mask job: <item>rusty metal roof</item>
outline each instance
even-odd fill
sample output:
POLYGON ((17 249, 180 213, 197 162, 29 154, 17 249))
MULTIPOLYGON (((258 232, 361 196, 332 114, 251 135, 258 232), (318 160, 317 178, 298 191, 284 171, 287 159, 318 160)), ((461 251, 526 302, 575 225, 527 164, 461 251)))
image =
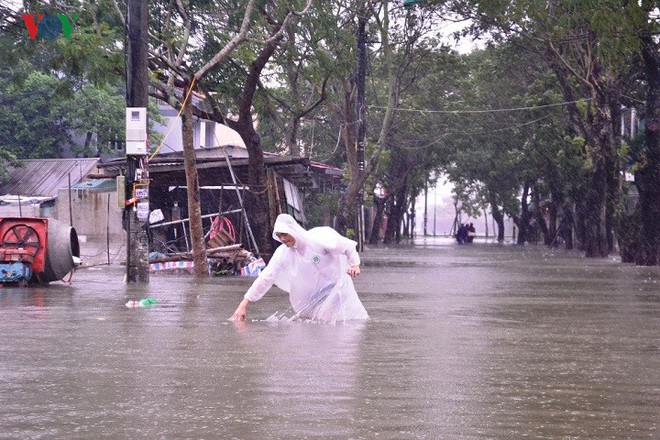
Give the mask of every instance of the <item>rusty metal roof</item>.
MULTIPOLYGON (((223 185, 232 184, 233 180, 229 172, 230 164, 237 179, 240 184, 248 182, 248 157, 233 157, 227 160, 218 148, 205 150, 196 150, 196 164, 200 185, 223 185)), ((308 158, 302 157, 281 156, 265 152, 264 159, 265 167, 271 169, 300 188, 306 188, 314 186, 314 175, 324 175, 328 178, 332 178, 334 174, 341 176, 342 170, 323 164, 322 168, 318 162, 312 163, 308 158)), ((149 174, 152 179, 152 185, 164 184, 176 186, 186 186, 186 179, 182 152, 174 152, 160 155, 149 161, 149 174)), ((103 171, 103 175, 91 177, 112 177, 125 173, 126 161, 124 157, 98 164, 98 168, 103 171)))
POLYGON ((15 195, 38 196, 57 196, 58 190, 82 181, 97 166, 98 158, 76 158, 72 159, 35 159, 23 160, 24 166, 20 168, 8 167, 10 177, 8 181, 0 185, 0 195, 10 194, 15 195))

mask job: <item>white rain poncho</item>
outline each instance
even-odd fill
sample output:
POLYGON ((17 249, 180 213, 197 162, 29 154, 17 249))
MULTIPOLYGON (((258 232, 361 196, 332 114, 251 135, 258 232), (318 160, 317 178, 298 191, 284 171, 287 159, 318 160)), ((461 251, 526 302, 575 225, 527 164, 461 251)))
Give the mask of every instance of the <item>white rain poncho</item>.
POLYGON ((368 315, 357 295, 351 277, 346 272, 349 267, 360 263, 359 255, 356 250, 356 242, 342 236, 330 227, 317 227, 308 231, 303 228, 289 214, 282 214, 277 217, 274 227, 273 238, 278 241, 277 233, 287 233, 296 239, 295 245, 290 248, 284 245, 278 246, 267 266, 259 275, 243 297, 252 302, 260 300, 273 284, 288 292, 292 308, 297 317, 324 322, 331 322, 361 319, 367 319, 368 315))

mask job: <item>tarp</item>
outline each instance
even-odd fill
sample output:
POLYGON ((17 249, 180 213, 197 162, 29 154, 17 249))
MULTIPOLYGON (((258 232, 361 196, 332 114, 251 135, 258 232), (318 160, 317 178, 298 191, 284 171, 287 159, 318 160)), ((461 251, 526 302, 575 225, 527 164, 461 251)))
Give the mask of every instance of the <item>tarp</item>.
POLYGON ((303 200, 302 195, 297 187, 287 180, 282 178, 287 204, 291 208, 290 212, 295 219, 302 223, 306 222, 303 205, 303 200))

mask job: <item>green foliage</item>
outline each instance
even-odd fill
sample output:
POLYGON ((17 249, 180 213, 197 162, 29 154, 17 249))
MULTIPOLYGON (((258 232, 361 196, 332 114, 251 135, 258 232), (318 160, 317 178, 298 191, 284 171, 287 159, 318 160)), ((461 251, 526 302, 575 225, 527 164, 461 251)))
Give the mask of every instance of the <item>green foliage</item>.
MULTIPOLYGON (((567 116, 564 91, 546 63, 549 46, 554 46, 574 72, 603 73, 601 82, 593 84, 587 76, 569 75, 561 86, 572 91, 578 101, 575 115, 587 124, 599 110, 592 94, 619 84, 632 103, 644 98, 646 83, 636 75, 640 38, 658 34, 658 20, 650 15, 657 1, 622 2, 614 0, 554 1, 427 0, 412 9, 392 7, 387 35, 392 57, 387 59, 379 31, 383 2, 372 2, 369 37, 369 74, 367 90, 367 159, 382 149, 379 166, 367 184, 383 183, 392 195, 399 188, 407 188, 409 199, 422 189, 430 176, 445 170, 455 184, 465 211, 480 212, 487 198, 512 216, 517 214, 521 187, 532 184, 548 199, 552 190, 570 202, 587 186, 597 150, 592 137, 576 129, 567 116), (493 46, 461 56, 439 42, 440 13, 448 11, 471 19, 471 36, 488 38, 493 46), (381 133, 394 72, 396 101, 392 126, 381 146, 381 133)), ((264 150, 280 152, 293 146, 314 159, 345 167, 344 128, 354 136, 356 125, 347 120, 344 96, 353 93, 356 58, 356 3, 341 1, 315 1, 311 10, 289 24, 261 76, 254 95, 243 96, 244 83, 256 58, 272 34, 273 26, 291 10, 301 10, 304 0, 258 1, 247 41, 231 53, 231 58, 203 79, 204 89, 212 91, 223 112, 235 113, 242 99, 249 99, 264 150)), ((70 40, 29 40, 21 21, 6 20, 0 38, 1 64, 0 177, 5 163, 28 157, 55 157, 71 139, 95 132, 100 146, 123 131, 124 30, 113 0, 96 1, 25 2, 37 12, 49 13, 58 7, 80 15, 70 40)), ((241 23, 245 0, 202 0, 182 3, 191 21, 190 35, 196 50, 187 49, 184 74, 201 66, 233 37, 241 23)), ((172 1, 150 1, 151 52, 173 60, 186 36, 179 11, 168 16, 172 1)), ((638 138, 612 150, 635 170, 648 159, 642 140, 638 138)), ((312 197, 307 211, 311 224, 322 221, 328 212, 336 214, 338 193, 325 198, 312 197)), ((152 63, 151 79, 156 84, 169 67, 152 63)), ((81 144, 73 153, 89 155, 92 150, 81 144)), ((160 142, 152 136, 152 146, 160 142)))
MULTIPOLYGON (((104 151, 109 142, 115 139, 123 139, 125 126, 125 98, 119 89, 112 89, 105 87, 95 87, 91 85, 86 85, 76 92, 70 103, 66 116, 69 125, 76 134, 83 136, 90 132, 96 134, 99 150, 104 151)), ((92 154, 90 146, 83 144, 74 149, 74 154, 79 153, 86 155, 92 154)))
POLYGON ((338 211, 339 199, 342 195, 337 191, 331 191, 333 192, 321 193, 313 193, 307 196, 305 203, 305 213, 307 222, 306 226, 309 228, 319 226, 328 226, 334 216, 336 216, 338 211))
POLYGON ((263 92, 256 95, 255 108, 262 116, 261 132, 264 146, 272 151, 292 150, 291 154, 302 154, 340 166, 343 160, 344 146, 337 138, 342 121, 341 115, 333 110, 342 106, 343 94, 332 92, 340 89, 345 78, 351 75, 355 65, 355 35, 352 27, 341 27, 355 11, 338 9, 330 2, 316 2, 310 10, 286 30, 286 39, 273 57, 264 82, 263 92), (290 141, 297 131, 295 147, 290 141))
MULTIPOLYGON (((454 183, 465 211, 477 213, 482 211, 485 202, 494 203, 508 215, 517 215, 519 209, 517 199, 523 181, 528 178, 526 164, 534 157, 526 150, 538 148, 525 142, 525 131, 527 122, 536 118, 528 112, 501 111, 485 112, 461 113, 454 126, 455 135, 449 140, 454 146, 446 171, 450 179, 454 183)), ((466 60, 472 72, 465 79, 460 89, 460 99, 464 109, 505 109, 524 105, 528 86, 538 80, 536 71, 519 71, 520 57, 503 49, 491 49, 472 53, 466 60)))
POLYGON ((19 10, 8 18, 15 23, 0 36, 0 45, 3 49, 3 63, 0 67, 2 113, 0 117, 0 148, 10 150, 14 156, 22 158, 39 158, 58 157, 70 147, 70 155, 91 155, 95 136, 101 149, 120 132, 123 138, 124 102, 123 81, 124 59, 122 48, 124 40, 123 26, 119 21, 112 0, 101 0, 97 2, 75 1, 47 5, 35 2, 26 2, 26 10, 19 10), (24 12, 31 13, 78 15, 70 38, 61 37, 54 40, 44 40, 38 36, 33 40, 28 36, 19 14, 24 12))
MULTIPOLYGON (((415 40, 411 29, 398 29, 391 37, 398 44, 393 52, 394 63, 400 67, 397 74, 400 89, 398 93, 399 104, 395 110, 393 126, 380 157, 379 167, 371 180, 371 188, 378 182, 384 186, 392 196, 404 188, 410 201, 425 187, 430 174, 447 164, 453 148, 448 131, 453 127, 455 116, 445 111, 452 107, 456 92, 466 72, 462 58, 433 40, 415 40), (416 43, 408 46, 404 43, 407 37, 416 43)), ((384 59, 377 57, 372 64, 372 76, 367 97, 368 102, 374 103, 368 114, 368 134, 371 140, 368 144, 381 147, 378 142, 388 97, 388 66, 384 59)))
POLYGON ((125 99, 120 89, 106 85, 98 86, 86 84, 76 91, 67 88, 72 84, 65 79, 38 72, 32 72, 20 83, 7 81, 0 85, 2 92, 2 106, 7 110, 0 113, 0 147, 10 151, 17 157, 25 159, 61 157, 65 147, 72 146, 70 154, 88 156, 95 153, 97 145, 102 151, 111 139, 123 139, 125 99), (94 145, 86 142, 96 137, 94 145), (95 135, 88 139, 88 134, 95 135))
POLYGON ((0 114, 0 148, 11 151, 16 157, 25 159, 34 158, 49 158, 58 157, 61 147, 70 143, 69 126, 66 121, 67 106, 65 100, 59 98, 58 93, 61 83, 57 78, 38 72, 32 72, 25 81, 22 88, 10 82, 2 81, 2 101, 3 110, 0 114))
POLYGON ((9 177, 7 166, 17 167, 21 167, 22 165, 21 161, 12 153, 4 148, 0 147, 0 183, 7 181, 9 177))

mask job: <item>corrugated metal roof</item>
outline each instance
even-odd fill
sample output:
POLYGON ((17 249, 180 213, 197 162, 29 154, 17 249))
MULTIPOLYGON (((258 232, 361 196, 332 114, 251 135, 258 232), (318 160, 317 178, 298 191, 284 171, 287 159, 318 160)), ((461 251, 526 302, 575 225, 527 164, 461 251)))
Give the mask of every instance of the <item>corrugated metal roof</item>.
POLYGON ((0 195, 0 205, 18 205, 19 203, 24 204, 39 204, 45 202, 51 201, 55 199, 55 197, 49 196, 30 196, 8 195, 0 195))
POLYGON ((10 178, 7 182, 0 185, 0 195, 7 194, 35 196, 57 196, 58 189, 69 187, 69 178, 72 185, 83 180, 95 166, 99 160, 98 158, 77 158, 73 159, 38 159, 22 160, 25 166, 21 168, 15 168, 9 167, 10 178))
POLYGON ((116 180, 113 179, 109 180, 93 179, 71 185, 71 188, 75 190, 105 191, 112 190, 116 190, 116 180))

